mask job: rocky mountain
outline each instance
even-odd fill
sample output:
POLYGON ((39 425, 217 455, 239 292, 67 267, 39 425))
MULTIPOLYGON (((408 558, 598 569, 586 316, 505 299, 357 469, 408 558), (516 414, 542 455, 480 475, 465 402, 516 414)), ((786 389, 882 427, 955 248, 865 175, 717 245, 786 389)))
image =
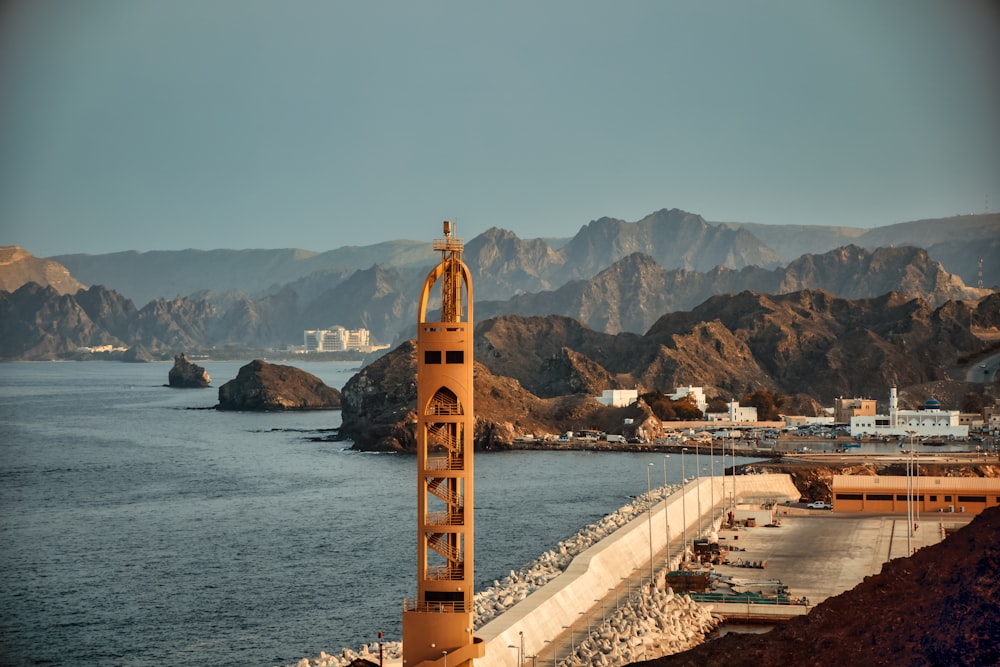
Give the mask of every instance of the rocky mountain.
MULTIPOLYGON (((705 387, 709 396, 738 397, 760 388, 791 396, 806 395, 827 406, 837 396, 883 396, 892 384, 904 388, 936 380, 948 381, 948 369, 960 359, 990 349, 981 332, 1000 335, 1000 294, 993 294, 977 303, 949 302, 937 308, 894 292, 874 299, 847 300, 814 289, 784 295, 768 295, 751 292, 714 296, 691 311, 665 314, 643 335, 625 333, 614 335, 593 331, 572 318, 503 316, 478 323, 475 335, 475 359, 483 368, 477 371, 476 402, 501 395, 487 414, 494 436, 532 433, 536 423, 548 424, 547 433, 605 422, 620 425, 623 414, 610 414, 591 399, 605 389, 624 388, 666 392, 689 384, 705 387), (499 380, 509 383, 506 390, 494 389, 499 380)), ((415 398, 413 345, 410 341, 363 370, 344 387, 343 432, 361 448, 391 446, 405 449, 412 446, 412 414, 415 398)), ((649 418, 638 413, 627 417, 639 422, 649 418)))
POLYGON ((636 253, 621 260, 589 280, 573 281, 555 290, 517 296, 505 302, 488 302, 476 304, 479 318, 504 314, 533 315, 561 314, 578 319, 594 330, 612 333, 623 331, 645 332, 662 313, 689 309, 713 295, 747 290, 779 294, 811 289, 825 290, 849 299, 869 298, 893 291, 920 297, 932 306, 956 299, 976 300, 990 292, 967 287, 959 278, 948 273, 923 250, 914 247, 880 248, 870 252, 856 246, 849 246, 818 255, 805 255, 786 266, 770 270, 752 266, 737 270, 719 267, 707 272, 665 269, 648 255, 636 253))
MULTIPOLYGON (((752 290, 769 294, 820 288, 848 298, 867 298, 894 291, 922 298, 933 306, 950 299, 974 299, 986 293, 967 287, 923 250, 912 247, 866 249, 857 244, 799 257, 784 266, 776 266, 777 255, 748 231, 759 227, 709 224, 699 216, 676 210, 661 210, 633 223, 604 217, 590 223, 558 248, 539 239, 525 241, 502 229, 491 229, 467 243, 465 255, 476 289, 478 319, 505 314, 537 315, 560 314, 579 319, 596 331, 643 333, 663 313, 689 309, 715 294, 752 290)), ((317 253, 296 250, 192 251, 63 256, 98 284, 124 286, 119 296, 158 290, 167 294, 148 301, 135 335, 159 354, 172 354, 167 345, 274 347, 301 344, 303 330, 335 326, 369 328, 376 343, 398 342, 412 332, 416 290, 433 258, 430 244, 404 241, 317 253), (381 256, 386 262, 366 263, 381 256)), ((989 251, 995 221, 989 216, 967 216, 954 223, 954 240, 935 245, 957 262, 969 250, 960 244, 977 244, 980 252, 989 251)), ((952 221, 909 222, 931 241, 943 237, 939 227, 952 221)), ((120 323, 106 332, 117 340, 130 340, 120 323)), ((46 343, 31 354, 56 355, 57 343, 46 343)), ((908 235, 906 225, 883 235, 885 239, 908 235)), ((819 236, 833 239, 832 227, 819 236)))
POLYGON ((53 260, 37 258, 18 246, 0 246, 0 291, 12 292, 27 283, 35 283, 42 286, 50 286, 60 294, 73 294, 85 286, 74 278, 66 267, 53 260))
POLYGON ((750 223, 718 223, 730 227, 745 229, 777 252, 783 262, 790 262, 804 254, 822 254, 841 246, 854 245, 872 251, 878 248, 912 246, 925 249, 933 260, 940 262, 947 271, 961 278, 966 285, 975 286, 979 284, 979 260, 983 258, 982 279, 985 288, 1000 289, 1000 262, 993 258, 1000 257, 1000 212, 913 221, 869 229, 860 228, 799 225, 773 225, 750 223))
POLYGON ((348 246, 321 253, 298 249, 206 250, 160 251, 141 252, 133 251, 96 255, 77 254, 63 255, 51 258, 67 267, 77 278, 87 284, 101 284, 112 288, 137 303, 145 304, 154 299, 186 296, 205 291, 220 293, 235 290, 256 295, 302 279, 317 271, 323 272, 324 280, 381 264, 399 267, 425 266, 434 262, 436 256, 427 242, 398 240, 361 247, 348 246))

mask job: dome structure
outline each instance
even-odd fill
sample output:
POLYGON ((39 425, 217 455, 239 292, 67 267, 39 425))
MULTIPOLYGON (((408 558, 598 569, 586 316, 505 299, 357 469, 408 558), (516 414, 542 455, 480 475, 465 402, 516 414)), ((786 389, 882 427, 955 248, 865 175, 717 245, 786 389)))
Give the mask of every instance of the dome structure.
POLYGON ((941 410, 941 403, 936 398, 931 397, 924 402, 923 407, 924 410, 941 410))

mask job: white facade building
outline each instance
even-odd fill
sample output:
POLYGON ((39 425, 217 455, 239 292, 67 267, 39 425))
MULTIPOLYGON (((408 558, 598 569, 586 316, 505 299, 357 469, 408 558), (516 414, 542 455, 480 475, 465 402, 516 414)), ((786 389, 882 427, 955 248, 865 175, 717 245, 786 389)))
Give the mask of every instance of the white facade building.
POLYGON ((349 330, 341 326, 335 326, 330 329, 324 330, 304 330, 304 343, 306 352, 333 352, 354 350, 367 351, 371 349, 369 329, 362 328, 354 330, 349 330))
POLYGON ((729 422, 733 423, 744 422, 756 422, 758 417, 756 407, 741 407, 738 401, 733 400, 727 403, 728 412, 724 413, 706 413, 706 420, 714 422, 729 422))
POLYGON ((687 386, 689 387, 678 387, 673 395, 669 396, 671 400, 677 401, 691 395, 697 407, 702 413, 706 412, 708 403, 704 391, 703 387, 687 386))
POLYGON ((898 410, 898 397, 896 387, 892 387, 890 391, 888 415, 869 415, 852 417, 850 424, 852 437, 863 435, 905 437, 912 435, 916 437, 947 437, 964 438, 968 436, 968 425, 960 425, 959 411, 942 410, 938 401, 932 398, 927 400, 922 410, 898 410))
POLYGON ((612 407, 627 407, 638 400, 638 393, 636 389, 615 389, 613 390, 603 390, 601 397, 595 397, 598 402, 604 405, 612 407))

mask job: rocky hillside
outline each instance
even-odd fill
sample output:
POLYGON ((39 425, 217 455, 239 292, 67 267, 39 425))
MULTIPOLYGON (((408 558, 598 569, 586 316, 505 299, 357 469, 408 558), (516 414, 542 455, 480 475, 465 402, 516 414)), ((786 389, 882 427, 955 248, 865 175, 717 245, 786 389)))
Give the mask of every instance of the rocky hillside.
POLYGON ((0 246, 0 291, 12 292, 28 283, 35 283, 44 287, 52 287, 58 294, 73 294, 85 286, 72 276, 66 267, 54 261, 35 257, 25 250, 17 246, 0 246))
MULTIPOLYGON (((687 384, 705 386, 710 396, 737 397, 759 388, 789 395, 806 395, 828 406, 836 396, 882 396, 892 383, 904 388, 947 376, 948 368, 959 357, 988 347, 969 328, 1000 333, 1000 294, 973 304, 952 301, 936 309, 894 293, 875 299, 848 301, 817 290, 778 296, 751 293, 714 297, 692 311, 663 316, 645 335, 597 333, 574 319, 556 316, 524 318, 510 315, 485 321, 476 326, 474 346, 477 365, 477 412, 490 422, 478 430, 495 434, 481 442, 508 442, 517 435, 589 428, 600 422, 618 432, 625 417, 639 424, 649 421, 649 414, 604 413, 593 398, 605 389, 638 387, 641 391, 669 391, 687 384)), ((361 447, 411 448, 415 403, 415 367, 413 342, 408 342, 363 370, 344 387, 343 433, 361 447)))
POLYGON ((693 667, 707 665, 725 665, 729 667, 763 667, 793 665, 829 666, 860 665, 891 667, 902 665, 981 666, 1000 664, 1000 606, 1000 552, 995 539, 1000 532, 1000 508, 990 508, 940 543, 917 551, 913 556, 888 561, 877 576, 868 577, 853 589, 824 601, 805 616, 795 618, 764 634, 729 634, 691 650, 644 662, 634 663, 635 667, 693 667))

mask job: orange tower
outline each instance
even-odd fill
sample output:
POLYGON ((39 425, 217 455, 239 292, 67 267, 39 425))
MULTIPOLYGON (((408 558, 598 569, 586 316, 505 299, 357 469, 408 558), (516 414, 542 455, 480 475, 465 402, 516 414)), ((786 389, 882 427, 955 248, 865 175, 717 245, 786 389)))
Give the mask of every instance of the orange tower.
POLYGON ((470 272, 462 260, 463 241, 453 237, 452 223, 444 221, 444 238, 435 240, 433 249, 442 253, 441 261, 427 276, 419 298, 417 344, 417 474, 418 494, 417 517, 417 597, 404 602, 403 625, 403 667, 472 667, 472 660, 485 655, 485 645, 473 636, 473 437, 474 433, 473 378, 473 293, 470 272), (441 314, 439 322, 427 321, 427 307, 433 288, 441 281, 441 314))

